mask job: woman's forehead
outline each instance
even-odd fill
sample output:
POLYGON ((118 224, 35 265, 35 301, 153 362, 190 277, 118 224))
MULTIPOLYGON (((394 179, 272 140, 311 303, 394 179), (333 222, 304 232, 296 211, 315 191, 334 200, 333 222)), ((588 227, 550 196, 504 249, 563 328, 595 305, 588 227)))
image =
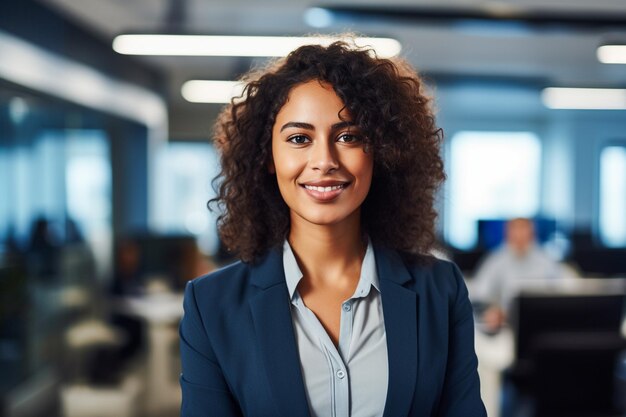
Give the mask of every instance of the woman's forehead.
POLYGON ((291 89, 285 102, 278 112, 276 119, 276 123, 296 117, 301 122, 314 121, 322 122, 325 121, 347 121, 351 120, 350 114, 344 103, 329 83, 312 80, 295 86, 291 89))

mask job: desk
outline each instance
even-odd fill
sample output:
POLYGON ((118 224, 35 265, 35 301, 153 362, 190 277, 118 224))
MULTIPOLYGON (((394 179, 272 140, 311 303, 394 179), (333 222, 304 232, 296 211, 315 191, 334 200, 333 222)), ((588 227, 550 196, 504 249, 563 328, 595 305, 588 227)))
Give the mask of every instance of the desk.
POLYGON ((504 328, 495 335, 488 335, 478 329, 475 330, 475 348, 479 363, 478 370, 481 381, 481 394, 489 417, 499 417, 500 411, 500 400, 502 384, 501 377, 502 371, 511 365, 514 359, 514 337, 511 328, 504 328))
POLYGON ((177 365, 173 360, 176 356, 171 346, 177 346, 178 337, 177 326, 183 314, 183 294, 164 293, 139 297, 125 297, 116 299, 113 304, 113 309, 118 312, 142 319, 147 325, 147 356, 145 386, 145 411, 151 415, 158 415, 166 410, 179 408, 181 400, 181 394, 178 379, 172 377, 177 365))

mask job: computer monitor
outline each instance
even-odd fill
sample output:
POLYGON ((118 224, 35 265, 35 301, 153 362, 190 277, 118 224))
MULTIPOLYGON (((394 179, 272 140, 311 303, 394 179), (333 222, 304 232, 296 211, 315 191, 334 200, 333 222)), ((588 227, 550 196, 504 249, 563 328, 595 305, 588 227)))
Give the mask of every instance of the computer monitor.
POLYGON ((539 337, 549 334, 562 333, 608 333, 619 334, 624 316, 625 294, 578 294, 574 295, 536 294, 520 294, 515 300, 513 306, 513 316, 512 320, 516 335, 516 356, 518 360, 524 360, 531 357, 534 344, 539 337))
POLYGON ((562 416, 617 415, 613 397, 615 390, 615 365, 619 354, 626 346, 620 330, 623 317, 624 293, 620 294, 534 295, 521 295, 517 298, 518 308, 517 324, 515 322, 517 359, 510 371, 519 384, 529 390, 534 399, 534 415, 539 416, 562 416))

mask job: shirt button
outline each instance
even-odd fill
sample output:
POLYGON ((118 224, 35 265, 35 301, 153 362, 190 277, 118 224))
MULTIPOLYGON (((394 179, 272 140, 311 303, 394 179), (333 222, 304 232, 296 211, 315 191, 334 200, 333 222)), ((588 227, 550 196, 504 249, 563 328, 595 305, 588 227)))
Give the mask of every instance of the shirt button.
POLYGON ((343 379, 345 376, 345 372, 342 370, 338 370, 336 374, 338 378, 343 379))
POLYGON ((343 304, 343 310, 347 312, 351 310, 351 304, 348 302, 347 302, 343 304))

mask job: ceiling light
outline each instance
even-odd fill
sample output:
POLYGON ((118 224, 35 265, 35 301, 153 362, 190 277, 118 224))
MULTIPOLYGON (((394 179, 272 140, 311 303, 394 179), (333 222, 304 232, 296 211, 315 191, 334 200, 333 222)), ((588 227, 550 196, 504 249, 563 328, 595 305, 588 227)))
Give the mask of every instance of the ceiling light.
POLYGON ((8 103, 8 110, 9 116, 12 122, 16 124, 19 124, 25 119, 29 112, 30 108, 26 100, 19 96, 15 96, 10 99, 8 103))
POLYGON ((327 27, 332 24, 334 19, 333 14, 329 11, 323 8, 315 7, 307 9, 304 15, 304 19, 307 24, 312 27, 321 28, 327 27))
MULTIPOLYGON (((237 56, 260 57, 276 57, 285 56, 298 47, 309 44, 316 44, 327 45, 341 38, 328 36, 310 37, 237 36, 180 35, 151 34, 128 34, 117 36, 113 42, 113 49, 120 54, 133 55, 188 56, 237 56)), ((374 49, 380 57, 391 57, 399 54, 401 50, 401 45, 397 40, 389 38, 370 38, 360 37, 355 39, 356 45, 360 47, 368 46, 374 49)))
POLYGON ((597 48, 597 56, 599 61, 606 64, 626 64, 626 45, 603 45, 597 48))
POLYGON ((182 96, 188 101, 194 103, 230 103, 231 99, 241 95, 245 84, 241 82, 231 81, 201 80, 191 80, 184 83, 181 89, 182 96))
POLYGON ((552 87, 543 89, 541 95, 541 99, 545 106, 552 109, 573 109, 596 110, 622 110, 626 109, 626 89, 592 88, 556 88, 552 87))

